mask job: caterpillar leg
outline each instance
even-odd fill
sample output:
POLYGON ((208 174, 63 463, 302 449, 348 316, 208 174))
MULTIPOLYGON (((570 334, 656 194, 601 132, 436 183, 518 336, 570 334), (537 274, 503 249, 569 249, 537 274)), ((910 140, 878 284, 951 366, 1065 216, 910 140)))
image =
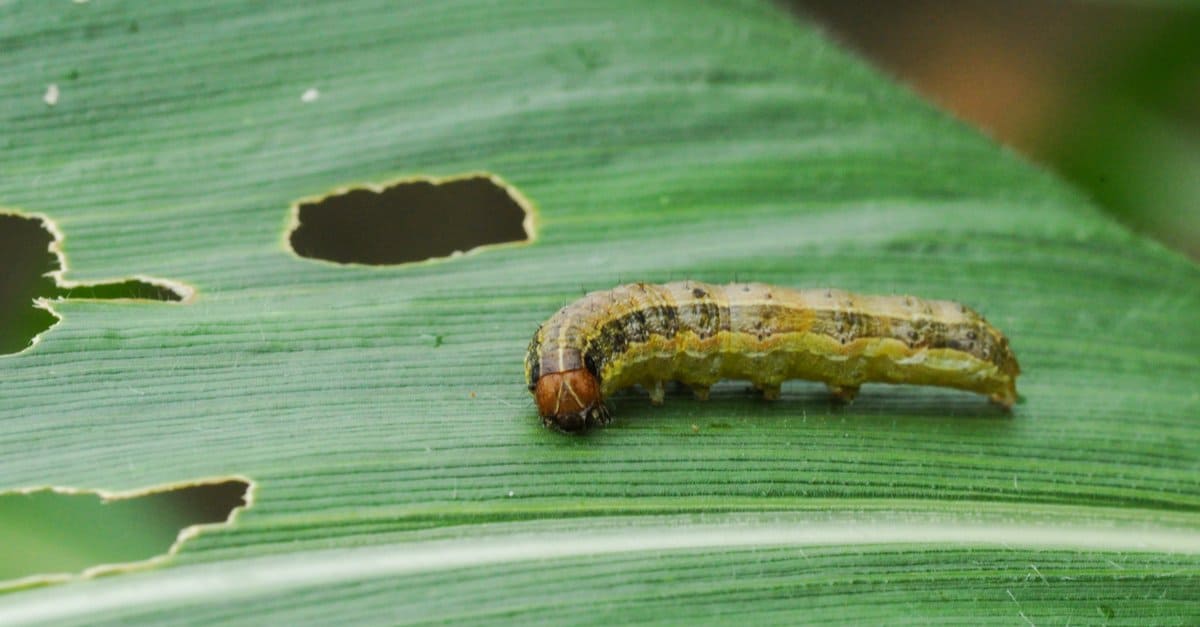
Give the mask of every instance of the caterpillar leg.
POLYGON ((843 403, 849 403, 853 401, 859 391, 859 386, 855 385, 843 385, 827 384, 829 390, 834 399, 843 403))
POLYGON ((993 403, 1007 410, 1010 410, 1014 404, 1016 399, 1014 394, 1009 392, 1002 393, 989 395, 989 400, 993 403))
POLYGON ((770 401, 778 400, 781 395, 781 384, 768 384, 765 383, 761 384, 756 384, 755 387, 760 390, 764 399, 770 401))
POLYGON ((710 391, 710 387, 706 385, 690 385, 691 389, 694 395, 698 400, 705 401, 709 400, 710 391))
POLYGON ((665 397, 664 383, 660 380, 644 385, 649 393, 650 400, 653 405, 662 405, 665 397))
POLYGON ((602 402, 598 402, 591 410, 589 413, 589 417, 593 423, 601 426, 605 426, 611 422, 611 413, 608 407, 602 402))

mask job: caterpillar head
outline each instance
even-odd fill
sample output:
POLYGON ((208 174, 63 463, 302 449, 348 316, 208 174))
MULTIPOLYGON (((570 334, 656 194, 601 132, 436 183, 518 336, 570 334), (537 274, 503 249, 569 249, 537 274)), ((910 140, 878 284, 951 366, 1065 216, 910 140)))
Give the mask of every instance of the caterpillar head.
POLYGON ((585 368, 542 374, 537 380, 533 390, 539 413, 543 420, 544 425, 569 432, 586 430, 589 426, 603 424, 608 421, 608 411, 601 399, 599 380, 585 368))

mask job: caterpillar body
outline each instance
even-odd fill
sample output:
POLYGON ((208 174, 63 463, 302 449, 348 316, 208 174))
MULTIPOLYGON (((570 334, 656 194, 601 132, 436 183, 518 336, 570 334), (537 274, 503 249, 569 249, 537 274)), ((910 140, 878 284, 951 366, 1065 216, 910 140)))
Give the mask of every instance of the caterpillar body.
POLYGON ((769 399, 778 398, 783 380, 806 379, 825 382, 835 397, 849 402, 864 382, 905 383, 951 387, 976 392, 1007 408, 1014 403, 1019 366, 1005 336, 972 309, 953 301, 927 300, 909 296, 868 296, 832 289, 797 290, 758 283, 738 283, 721 286, 689 281, 658 285, 637 283, 589 294, 558 311, 533 336, 525 361, 526 382, 545 425, 573 432, 607 423, 610 414, 603 400, 622 388, 639 384, 649 391, 652 404, 663 402, 663 381, 677 380, 691 387, 698 397, 706 400, 709 387, 721 379, 747 379, 769 399))

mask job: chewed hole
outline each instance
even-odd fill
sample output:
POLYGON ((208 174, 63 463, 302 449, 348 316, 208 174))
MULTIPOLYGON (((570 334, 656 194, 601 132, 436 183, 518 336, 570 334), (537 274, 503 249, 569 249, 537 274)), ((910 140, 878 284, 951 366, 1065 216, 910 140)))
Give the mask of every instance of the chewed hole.
POLYGON ((30 344, 33 338, 57 323, 57 318, 46 309, 34 306, 35 298, 52 296, 58 287, 51 273, 59 270, 59 259, 49 250, 54 236, 44 228, 40 220, 12 215, 0 215, 0 354, 19 352, 30 344))
POLYGON ((236 509, 248 504, 250 483, 239 479, 224 479, 215 482, 183 487, 106 501, 94 492, 72 493, 50 490, 0 495, 0 576, 0 589, 66 578, 100 566, 118 570, 173 552, 188 535, 181 532, 194 526, 228 522, 236 509))
POLYGON ((184 296, 171 287, 146 281, 133 279, 119 282, 90 284, 82 284, 60 288, 58 297, 66 299, 87 299, 110 300, 119 299, 142 300, 151 300, 177 302, 183 300, 184 296))
POLYGON ((515 189, 495 176, 481 174, 447 179, 408 179, 381 188, 355 188, 318 199, 302 201, 295 208, 295 225, 289 236, 290 247, 300 256, 340 263, 387 265, 413 262, 453 255, 488 245, 530 241, 533 236, 533 208, 515 189))
POLYGON ((82 283, 63 280, 64 262, 59 250, 61 243, 53 227, 42 218, 12 214, 0 213, 0 355, 19 352, 30 346, 36 337, 57 323, 58 317, 42 302, 66 299, 104 299, 180 301, 190 296, 190 290, 182 285, 150 279, 129 279, 111 282, 82 283))

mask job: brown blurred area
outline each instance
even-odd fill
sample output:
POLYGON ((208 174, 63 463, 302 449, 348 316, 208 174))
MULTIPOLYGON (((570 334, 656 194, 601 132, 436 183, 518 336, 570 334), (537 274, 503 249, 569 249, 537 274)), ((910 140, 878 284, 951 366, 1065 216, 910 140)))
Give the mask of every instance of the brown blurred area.
POLYGON ((1071 181, 1120 221, 1200 260, 1200 2, 1009 0, 871 2, 860 0, 789 0, 785 3, 796 13, 822 26, 831 36, 872 60, 876 65, 946 109, 1071 181))

